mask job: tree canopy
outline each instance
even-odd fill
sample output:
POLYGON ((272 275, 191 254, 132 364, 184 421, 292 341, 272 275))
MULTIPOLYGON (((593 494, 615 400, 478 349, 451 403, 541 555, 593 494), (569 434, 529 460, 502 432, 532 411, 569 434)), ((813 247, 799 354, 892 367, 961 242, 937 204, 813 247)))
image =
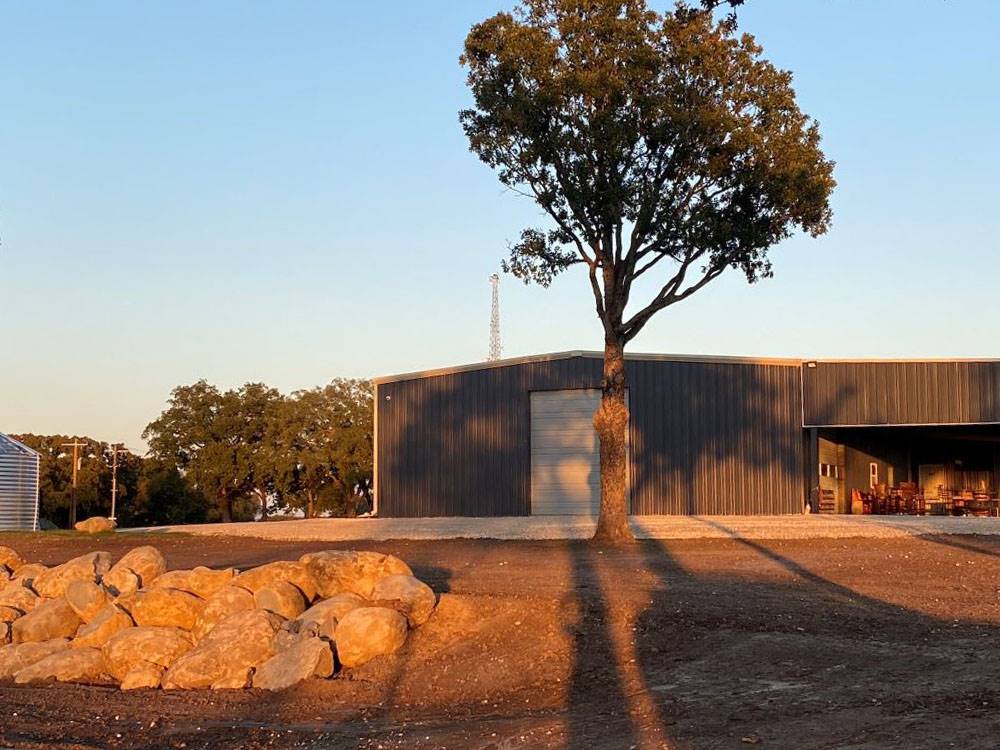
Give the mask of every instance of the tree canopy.
POLYGON ((249 383, 240 388, 223 391, 203 380, 173 390, 166 410, 145 429, 151 455, 162 467, 172 467, 209 503, 208 520, 231 520, 250 517, 266 517, 270 510, 288 507, 305 511, 309 515, 324 512, 353 515, 355 486, 367 487, 372 474, 372 390, 368 381, 337 379, 325 387, 301 391, 286 396, 260 383, 249 383))

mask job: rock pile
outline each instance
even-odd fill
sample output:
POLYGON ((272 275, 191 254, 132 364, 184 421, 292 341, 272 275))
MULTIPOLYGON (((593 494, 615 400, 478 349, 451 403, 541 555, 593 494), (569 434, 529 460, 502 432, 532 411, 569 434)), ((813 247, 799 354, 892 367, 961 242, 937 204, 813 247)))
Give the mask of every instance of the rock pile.
POLYGON ((273 562, 247 570, 198 568, 168 571, 162 554, 151 545, 133 549, 112 566, 108 552, 92 552, 51 568, 26 562, 11 548, 0 546, 0 678, 22 683, 51 680, 97 684, 119 684, 121 688, 214 689, 252 687, 277 691, 314 676, 324 678, 400 649, 410 630, 426 622, 436 606, 436 596, 399 558, 374 552, 332 551, 306 554, 297 561, 273 562))

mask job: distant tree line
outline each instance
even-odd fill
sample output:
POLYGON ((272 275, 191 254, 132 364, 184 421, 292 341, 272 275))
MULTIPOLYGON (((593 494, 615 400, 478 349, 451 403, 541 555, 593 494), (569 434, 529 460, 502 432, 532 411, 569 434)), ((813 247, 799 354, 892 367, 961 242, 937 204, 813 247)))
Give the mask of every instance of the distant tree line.
MULTIPOLYGON (((262 519, 276 512, 298 511, 307 517, 322 515, 351 516, 370 508, 373 453, 373 392, 369 381, 338 378, 326 386, 285 395, 261 383, 251 383, 225 392, 203 380, 173 389, 165 411, 145 428, 143 436, 150 447, 146 456, 119 452, 117 480, 117 514, 119 526, 133 526, 262 519)), ((95 439, 25 434, 15 437, 40 453, 40 517, 62 528, 68 525, 72 493, 72 450, 63 445, 77 439, 87 444, 81 449, 76 495, 78 519, 110 513, 113 448, 95 439)))

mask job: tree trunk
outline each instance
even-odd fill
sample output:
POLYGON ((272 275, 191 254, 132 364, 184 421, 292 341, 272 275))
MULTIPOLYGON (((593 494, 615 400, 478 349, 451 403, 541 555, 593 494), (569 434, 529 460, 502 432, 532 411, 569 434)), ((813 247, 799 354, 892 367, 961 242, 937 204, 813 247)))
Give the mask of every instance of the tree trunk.
POLYGON ((625 400, 626 388, 624 342, 620 340, 608 339, 605 345, 601 403, 594 416, 593 422, 600 440, 600 469, 601 495, 599 517, 594 539, 607 542, 620 543, 634 540, 628 524, 627 469, 627 430, 629 415, 625 400))
POLYGON ((222 515, 222 519, 224 523, 229 523, 233 521, 234 511, 234 503, 232 498, 229 494, 224 495, 221 509, 222 515))
POLYGON ((267 514, 268 502, 268 498, 267 493, 259 490, 257 490, 256 493, 260 502, 261 512, 261 521, 266 521, 268 517, 267 514))
POLYGON ((314 494, 311 492, 307 492, 307 505, 305 511, 305 518, 309 519, 313 517, 314 511, 314 494))

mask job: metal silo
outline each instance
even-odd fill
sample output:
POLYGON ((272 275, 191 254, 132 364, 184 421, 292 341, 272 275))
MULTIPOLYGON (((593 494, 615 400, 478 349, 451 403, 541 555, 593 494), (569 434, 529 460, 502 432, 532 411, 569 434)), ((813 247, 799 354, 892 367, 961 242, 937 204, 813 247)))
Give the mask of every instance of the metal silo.
POLYGON ((39 471, 40 455, 29 447, 5 435, 0 432, 0 530, 38 530, 39 471))

